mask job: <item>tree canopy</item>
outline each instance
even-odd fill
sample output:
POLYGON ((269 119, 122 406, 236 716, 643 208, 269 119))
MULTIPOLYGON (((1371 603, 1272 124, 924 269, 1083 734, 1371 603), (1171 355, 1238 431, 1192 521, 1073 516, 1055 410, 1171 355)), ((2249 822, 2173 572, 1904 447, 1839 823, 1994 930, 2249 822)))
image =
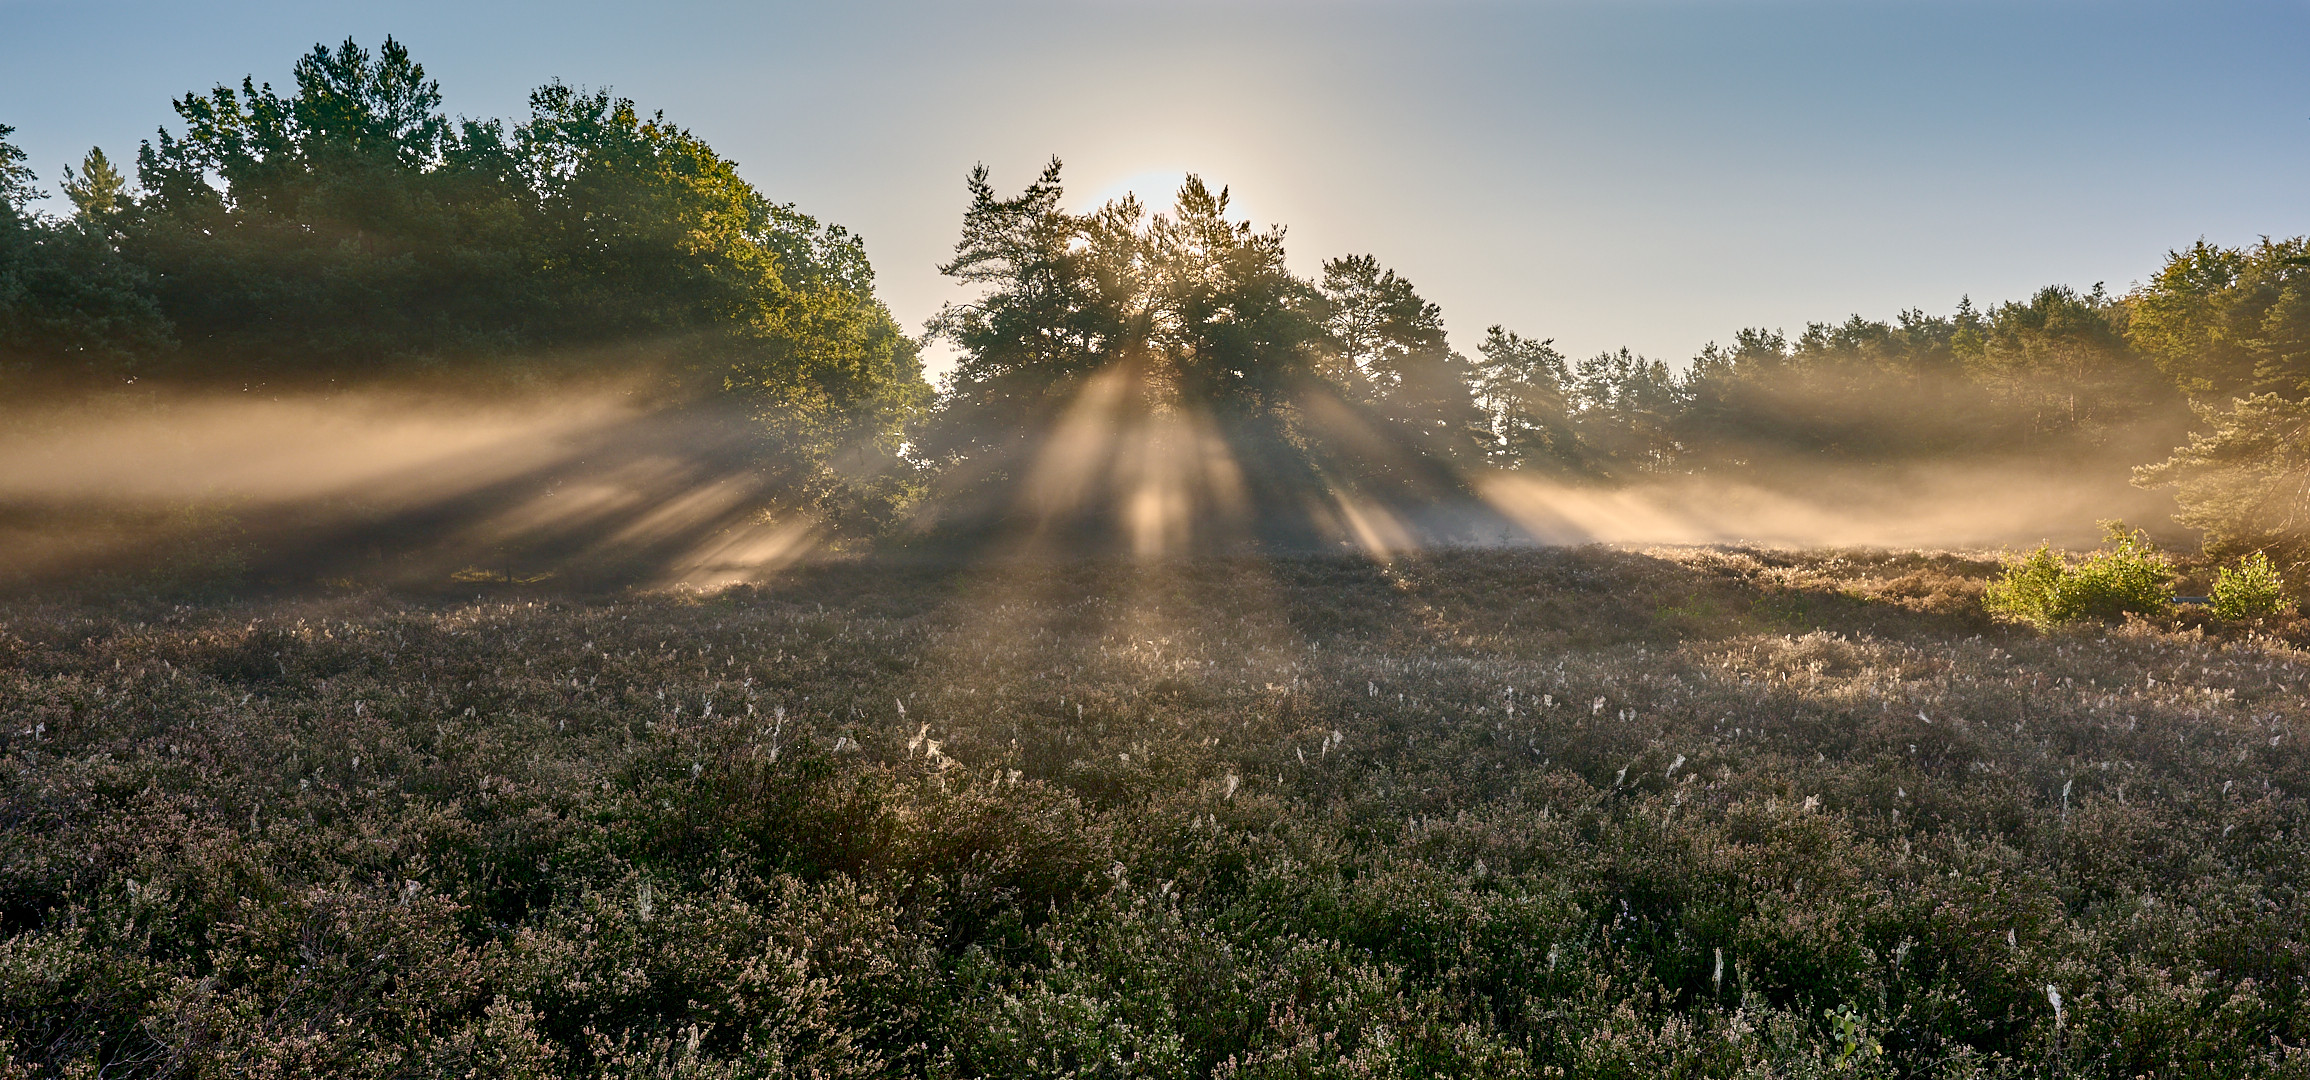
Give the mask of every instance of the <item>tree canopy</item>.
POLYGON ((2275 418, 2310 393, 2310 238, 2226 248, 2199 241, 2127 294, 2052 285, 2016 302, 1740 332, 1680 365, 1618 349, 1578 360, 1507 327, 1493 326, 1469 358, 1453 348, 1441 309, 1371 253, 1331 258, 1305 278, 1287 266, 1284 230, 1232 219, 1230 193, 1191 176, 1159 212, 1130 196, 1079 214, 1066 208, 1058 160, 1011 196, 975 169, 955 255, 940 270, 974 292, 925 328, 960 355, 935 401, 913 340, 875 296, 875 275, 858 236, 766 197, 698 135, 609 91, 548 83, 516 120, 451 119, 439 84, 390 37, 373 52, 349 40, 298 57, 281 89, 252 76, 171 102, 176 121, 137 149, 133 181, 101 147, 61 171, 69 217, 41 212, 36 175, 0 125, 0 383, 15 392, 131 381, 325 387, 410 378, 531 383, 602 376, 643 381, 670 399, 738 402, 760 422, 765 457, 827 482, 878 484, 884 522, 915 474, 943 472, 970 484, 1015 482, 1093 385, 1127 387, 1109 420, 1191 414, 1226 441, 1237 461, 1345 487, 1453 486, 1474 468, 1530 469, 1602 481, 1642 474, 1743 472, 1801 459, 1867 466, 1980 455, 2151 458, 2180 442, 2195 407, 2211 442, 2143 475, 2151 483, 2245 467, 2208 447, 2292 438, 2275 418))
POLYGON ((1281 229, 1259 232, 1248 223, 1227 221, 1228 191, 1212 192, 1197 176, 1186 179, 1173 212, 1153 214, 1129 197, 1081 215, 1064 210, 1060 163, 1054 159, 1020 195, 997 196, 982 165, 968 179, 971 200, 954 259, 940 269, 960 282, 982 288, 978 298, 948 307, 932 322, 932 332, 953 342, 963 355, 948 384, 941 417, 926 433, 925 449, 935 455, 966 455, 1017 435, 1020 425, 1063 402, 1088 377, 1118 365, 1134 372, 1153 396, 1245 415, 1271 413, 1283 405, 1291 388, 1314 372, 1323 333, 1321 296, 1285 268, 1281 229))
POLYGON ((2259 393, 2277 393, 2290 398, 2310 397, 2310 237, 2226 249, 2202 241, 2170 255, 2164 268, 2132 297, 2129 338, 2194 398, 2218 403, 2259 393))
POLYGON ((915 344, 874 294, 874 275, 858 236, 764 197, 699 136, 610 92, 552 83, 531 94, 528 116, 515 123, 449 119, 439 86, 401 44, 389 37, 374 53, 350 41, 301 56, 283 90, 250 77, 172 102, 178 122, 139 148, 133 189, 99 147, 62 184, 76 211, 68 221, 25 213, 32 178, 11 146, 0 172, 8 215, 0 242, 0 378, 18 386, 97 384, 142 376, 179 382, 333 386, 415 377, 493 382, 639 376, 670 400, 732 399, 756 413, 781 460, 895 463, 903 426, 929 399, 915 344))
POLYGON ((1343 484, 1371 489, 1450 481, 1437 465, 1480 458, 1483 418, 1473 399, 1472 366, 1448 348, 1439 310, 1369 255, 1334 259, 1315 282, 1293 274, 1286 264, 1285 231, 1230 219, 1230 193, 1189 175, 1164 213, 1128 196, 1081 214, 1064 209, 1061 163, 1054 160, 1017 196, 998 195, 983 165, 967 178, 971 198, 954 258, 941 270, 978 292, 967 302, 949 305, 930 326, 961 353, 934 415, 919 431, 918 450, 968 486, 1019 484, 1086 401, 1099 401, 1101 426, 1118 431, 1174 422, 1198 425, 1224 446, 1224 469, 1240 470, 1268 507, 1301 504, 1313 489, 1343 484))

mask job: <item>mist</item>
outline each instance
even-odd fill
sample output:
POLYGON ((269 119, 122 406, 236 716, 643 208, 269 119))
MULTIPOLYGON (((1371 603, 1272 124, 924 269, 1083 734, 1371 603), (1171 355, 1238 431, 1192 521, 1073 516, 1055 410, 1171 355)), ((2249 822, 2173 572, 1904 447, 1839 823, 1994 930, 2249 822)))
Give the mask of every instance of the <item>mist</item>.
POLYGON ((2115 518, 2170 534, 2171 497, 2129 486, 2124 468, 2022 459, 1868 467, 1800 466, 1767 478, 1675 477, 1611 487, 1578 485, 1510 473, 1493 474, 1477 481, 1485 501, 1534 541, 1551 544, 1741 544, 1793 548, 1833 547, 1991 549, 2048 542, 2058 547, 2089 548, 2101 534, 2096 521, 2115 518))
POLYGON ((192 557, 242 566, 260 577, 301 583, 325 579, 443 587, 458 581, 714 584, 792 560, 807 548, 815 526, 804 514, 777 515, 757 424, 730 407, 655 407, 627 390, 562 390, 494 400, 382 390, 257 398, 244 394, 153 395, 17 410, 0 442, 0 555, 17 581, 55 581, 93 572, 136 572, 192 557))
MULTIPOLYGON (((824 551, 824 523, 799 507, 782 511, 760 460, 759 430, 733 409, 652 406, 625 389, 591 389, 492 399, 398 391, 256 397, 241 392, 152 395, 17 410, 0 442, 0 557, 20 584, 163 566, 205 551, 282 583, 342 580, 452 588, 479 582, 712 586, 753 580, 824 551)), ((1719 544, 1976 549, 2029 544, 2090 545, 2101 517, 2162 524, 2171 500, 2127 486, 2122 464, 2014 459, 1879 466, 1791 465, 1749 477, 1670 476, 1607 484, 1491 469, 1424 486, 1379 490, 1341 478, 1395 451, 1343 409, 1313 409, 1345 464, 1282 476, 1275 462, 1205 415, 1121 411, 1113 380, 1091 387, 1041 444, 1021 484, 997 494, 1028 527, 999 541, 1017 553, 1058 553, 1030 538, 1063 538, 1069 547, 1155 556, 1256 545, 1282 549, 1352 551, 1380 558, 1460 546, 1719 544), (1104 516, 1113 543, 1088 540, 1104 516)), ((955 507, 931 504, 916 510, 927 521, 955 507)))

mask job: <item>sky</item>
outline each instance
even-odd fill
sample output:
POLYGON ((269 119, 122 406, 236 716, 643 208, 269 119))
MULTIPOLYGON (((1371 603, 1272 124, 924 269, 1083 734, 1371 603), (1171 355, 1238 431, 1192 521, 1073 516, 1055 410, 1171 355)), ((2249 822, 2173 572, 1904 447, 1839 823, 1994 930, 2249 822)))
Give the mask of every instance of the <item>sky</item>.
POLYGON ((999 190, 1017 190, 1056 154, 1078 207, 1131 188, 1160 202, 1188 171, 1227 187, 1255 222, 1286 225, 1294 269, 1313 275, 1324 258, 1370 252, 1441 306, 1457 347, 1471 350, 1490 324, 1553 340, 1574 357, 1625 346, 1676 363, 1750 325, 1798 331, 1809 322, 2020 299, 2046 284, 2122 289, 2153 274, 2171 248, 2310 232, 2310 4, 1664 0, 1461 3, 1448 0, 1248 0, 1216 5, 1142 0, 723 2, 162 3, 145 0, 0 0, 0 115, 48 190, 91 144, 123 161, 171 115, 170 99, 248 75, 286 85, 293 60, 317 42, 402 40, 441 84, 451 114, 519 118, 529 90, 551 80, 612 89, 704 137, 769 197, 863 234, 887 304, 911 328, 966 294, 935 270, 956 240, 969 168, 986 163, 999 190))

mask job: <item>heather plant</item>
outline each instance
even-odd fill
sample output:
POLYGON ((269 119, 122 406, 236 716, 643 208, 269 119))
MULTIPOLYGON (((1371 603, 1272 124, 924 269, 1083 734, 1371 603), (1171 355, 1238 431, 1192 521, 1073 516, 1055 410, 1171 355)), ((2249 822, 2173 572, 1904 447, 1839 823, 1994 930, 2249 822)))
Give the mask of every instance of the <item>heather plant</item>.
POLYGON ((2129 613, 2157 615, 2171 606, 2172 563, 2138 530, 2129 530, 2118 521, 2103 522, 2105 545, 2074 564, 2045 544, 2007 564, 2004 574, 1985 589, 1982 603, 1991 613, 2045 628, 2090 619, 2115 619, 2129 613))
POLYGON ((2247 619, 2274 616, 2283 613, 2286 599, 2283 579, 2278 569, 2265 553, 2257 551, 2243 556, 2233 564, 2219 568, 2209 598, 2209 606, 2216 615, 2226 619, 2247 619))
POLYGON ((2139 619, 2094 635, 2015 632, 1970 605, 1996 565, 1924 553, 1564 550, 1411 556, 975 565, 828 564, 724 594, 450 600, 372 592, 194 604, 150 599, 0 602, 0 1063, 11 1075, 1004 1076, 2299 1076, 2306 1067, 2310 760, 2302 745, 2310 661, 2291 623, 2226 638, 2139 619))

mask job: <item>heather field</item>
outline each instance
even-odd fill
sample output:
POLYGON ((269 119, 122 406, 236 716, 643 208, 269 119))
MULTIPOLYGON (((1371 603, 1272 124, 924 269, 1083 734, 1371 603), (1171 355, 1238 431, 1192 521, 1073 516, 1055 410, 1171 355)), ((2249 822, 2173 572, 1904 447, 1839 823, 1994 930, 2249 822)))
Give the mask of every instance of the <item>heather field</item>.
POLYGON ((828 562, 718 594, 566 596, 487 582, 454 597, 358 590, 264 598, 15 598, 0 607, 0 1076, 2183 1077, 2310 1076, 2310 633, 2297 617, 2244 625, 2188 614, 2043 632, 1989 620, 1980 597, 1997 563, 1965 554, 1577 548, 1357 557, 828 562))
POLYGON ((951 1080, 2310 1079, 2310 233, 2301 124, 2310 4, 2058 5, 1421 2, 657 4, 644 13, 537 4, 333 5, 1 4, 0 217, 0 1080, 951 1080))

